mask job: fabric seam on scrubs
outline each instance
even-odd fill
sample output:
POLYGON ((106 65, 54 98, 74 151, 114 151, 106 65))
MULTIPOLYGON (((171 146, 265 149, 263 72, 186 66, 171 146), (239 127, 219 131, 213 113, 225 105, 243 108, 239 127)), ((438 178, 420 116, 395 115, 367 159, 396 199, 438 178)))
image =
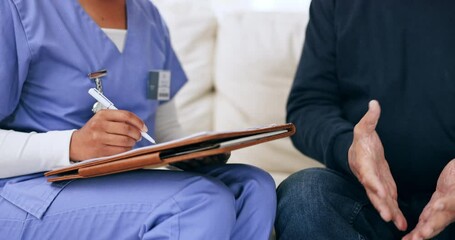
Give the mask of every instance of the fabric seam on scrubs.
POLYGON ((158 206, 148 203, 119 203, 121 204, 100 205, 70 210, 70 211, 55 213, 57 214, 48 215, 41 219, 34 218, 34 216, 30 217, 30 213, 26 215, 26 218, 23 222, 24 229, 21 232, 21 238, 26 232, 25 228, 28 224, 32 224, 39 223, 42 221, 47 221, 48 224, 54 222, 62 220, 61 215, 66 215, 68 219, 75 218, 84 218, 85 216, 94 215, 107 214, 105 215, 114 214, 123 214, 127 213, 134 214, 143 214, 149 216, 158 206), (86 214, 80 214, 82 210, 86 214), (88 213, 90 215, 85 215, 88 213))
MULTIPOLYGON (((140 211, 141 210, 133 211, 131 210, 127 212, 142 212, 149 213, 148 211, 152 211, 160 206, 161 204, 157 205, 149 203, 126 203, 122 202, 122 203, 105 204, 101 204, 83 207, 81 208, 76 208, 65 211, 63 211, 44 216, 43 219, 47 217, 52 218, 50 217, 55 217, 60 215, 64 215, 73 213, 77 213, 78 211, 82 211, 86 210, 87 211, 93 209, 100 209, 107 208, 105 209, 111 208, 112 213, 116 211, 112 211, 112 208, 127 207, 135 207, 144 208, 146 207, 151 208, 147 211, 140 211)), ((27 217, 26 221, 31 221, 36 220, 38 219, 28 218, 27 217)), ((124 210, 120 210, 121 213, 125 212, 124 210)))
POLYGON ((23 21, 24 17, 22 14, 23 13, 19 10, 22 9, 19 7, 17 2, 13 0, 10 1, 14 6, 19 17, 21 26, 26 40, 27 47, 29 51, 30 55, 30 63, 32 63, 34 58, 34 54, 31 46, 30 45, 30 39, 23 21))
MULTIPOLYGON (((186 186, 184 186, 173 193, 169 198, 163 199, 161 203, 155 206, 157 207, 161 206, 164 203, 169 199, 173 201, 178 208, 181 213, 183 211, 181 207, 178 203, 178 201, 173 197, 176 195, 185 190, 186 186)), ((57 195, 65 188, 71 183, 76 181, 78 180, 71 180, 62 185, 57 195)), ((202 178, 204 176, 197 175, 193 176, 198 179, 198 178, 202 178)), ((41 217, 37 217, 37 218, 41 219, 43 216, 45 212, 44 212, 39 216, 41 217)), ((137 204, 150 204, 148 203, 134 203, 137 204)), ((129 204, 127 203, 118 203, 121 204, 129 204)), ((111 204, 113 205, 117 205, 117 203, 115 204, 111 204)), ((78 208, 81 209, 86 209, 84 208, 78 208)), ((54 201, 56 197, 55 195, 54 199, 54 201)), ((195 180, 192 182, 196 181, 198 180, 195 180)), ((24 210, 26 209, 20 208, 24 210)), ((10 202, 12 201, 7 200, 10 202)), ((47 206, 46 211, 48 208, 47 206)), ((31 215, 33 215, 36 217, 34 214, 31 215)), ((13 204, 15 205, 16 204, 12 203, 13 204)), ((97 207, 95 206, 94 206, 92 207, 97 207)), ((86 208, 91 208, 89 207, 88 207, 86 208)), ((49 194, 48 197, 50 196, 49 194)))
POLYGON ((177 225, 175 233, 177 234, 176 239, 180 239, 180 214, 181 214, 183 210, 176 199, 175 199, 173 195, 171 198, 174 202, 175 206, 179 209, 179 213, 177 215, 176 213, 177 221, 177 225))
MULTIPOLYGON (((28 223, 32 223, 35 221, 59 221, 58 217, 66 214, 69 218, 74 217, 83 217, 83 214, 78 216, 81 212, 92 213, 96 215, 103 214, 133 213, 142 213, 149 216, 163 205, 169 202, 169 199, 172 203, 172 206, 170 210, 175 218, 175 222, 172 223, 169 229, 169 235, 176 239, 180 239, 180 214, 182 213, 182 209, 179 205, 177 200, 172 196, 164 200, 160 204, 142 203, 117 203, 106 205, 96 205, 87 207, 79 208, 72 209, 68 211, 64 211, 44 216, 43 219, 30 218, 28 213, 26 218, 23 222, 24 226, 28 223), (127 208, 133 208, 135 209, 125 210, 127 208)), ((23 232, 20 233, 23 235, 23 232)))
POLYGON ((22 225, 20 233, 20 239, 22 239, 26 229, 26 221, 29 217, 29 215, 31 214, 27 213, 24 220, 22 221, 22 225))
MULTIPOLYGON (((69 181, 57 184, 61 186, 58 189, 58 191, 51 189, 42 193, 41 196, 46 196, 46 197, 43 201, 46 203, 50 202, 49 203, 37 208, 36 207, 32 207, 28 208, 22 206, 24 202, 24 200, 20 195, 18 196, 13 194, 12 195, 10 191, 3 191, 0 195, 2 197, 7 201, 19 208, 39 219, 41 219, 47 210, 58 195, 68 184, 74 181, 75 180, 70 180, 72 181, 69 181), (53 200, 49 202, 49 199, 53 200)), ((46 183, 44 183, 39 184, 42 185, 46 183)))

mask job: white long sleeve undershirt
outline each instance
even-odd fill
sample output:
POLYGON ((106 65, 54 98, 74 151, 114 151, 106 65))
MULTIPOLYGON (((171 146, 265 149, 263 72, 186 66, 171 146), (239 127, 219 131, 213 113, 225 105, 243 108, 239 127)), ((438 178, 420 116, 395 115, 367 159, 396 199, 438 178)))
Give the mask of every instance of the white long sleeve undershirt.
MULTIPOLYGON (((75 130, 59 131, 52 131, 44 133, 25 133, 14 131, 0 129, 0 178, 4 178, 46 171, 56 168, 71 165, 70 160, 69 153, 71 137, 75 130)), ((184 136, 183 132, 177 118, 176 110, 174 101, 173 100, 159 106, 157 110, 156 123, 156 141, 163 142, 175 139, 184 136)))
POLYGON ((69 157, 69 149, 70 141, 73 130, 67 131, 53 131, 45 133, 25 133, 8 130, 0 130, 0 178, 4 178, 22 175, 49 170, 58 167, 66 166, 70 164, 69 157))

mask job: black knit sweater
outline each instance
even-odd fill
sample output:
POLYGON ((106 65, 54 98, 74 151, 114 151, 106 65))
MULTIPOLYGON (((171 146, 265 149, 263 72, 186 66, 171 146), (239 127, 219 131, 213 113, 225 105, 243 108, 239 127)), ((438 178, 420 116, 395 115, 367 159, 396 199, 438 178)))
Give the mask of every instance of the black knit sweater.
POLYGON ((376 99, 381 103, 382 112, 377 129, 385 150, 385 155, 398 186, 399 193, 414 193, 422 190, 428 192, 434 191, 437 179, 444 166, 455 156, 455 0, 312 0, 309 23, 302 57, 288 103, 288 121, 295 123, 298 129, 293 141, 296 147, 305 154, 319 160, 330 168, 351 174, 347 161, 347 151, 352 142, 352 128, 367 111, 369 100, 376 99))

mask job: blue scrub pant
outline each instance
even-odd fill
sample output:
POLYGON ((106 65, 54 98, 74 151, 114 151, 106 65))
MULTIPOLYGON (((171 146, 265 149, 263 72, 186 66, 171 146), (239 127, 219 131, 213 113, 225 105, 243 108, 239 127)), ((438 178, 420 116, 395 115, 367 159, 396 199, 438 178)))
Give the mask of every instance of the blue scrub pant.
POLYGON ((76 180, 68 184, 59 194, 50 206, 42 219, 37 219, 0 197, 0 239, 39 239, 87 239, 106 240, 149 239, 159 240, 164 239, 220 240, 227 239, 250 240, 265 240, 269 238, 275 215, 276 202, 275 185, 270 175, 257 168, 245 165, 228 164, 220 166, 200 169, 200 173, 156 170, 142 170, 89 179, 76 180))

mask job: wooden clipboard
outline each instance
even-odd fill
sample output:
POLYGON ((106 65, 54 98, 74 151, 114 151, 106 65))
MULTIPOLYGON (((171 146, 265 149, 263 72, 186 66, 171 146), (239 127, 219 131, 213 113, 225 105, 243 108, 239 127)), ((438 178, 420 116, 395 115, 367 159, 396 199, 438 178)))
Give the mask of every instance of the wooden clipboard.
POLYGON ((156 167, 165 166, 171 163, 217 155, 233 151, 239 149, 290 136, 295 133, 295 126, 291 123, 288 124, 274 125, 263 127, 251 128, 243 130, 220 132, 206 132, 164 143, 136 149, 112 156, 105 157, 88 160, 66 167, 53 170, 45 173, 49 182, 54 182, 75 179, 95 177, 139 169, 146 167, 156 167))

